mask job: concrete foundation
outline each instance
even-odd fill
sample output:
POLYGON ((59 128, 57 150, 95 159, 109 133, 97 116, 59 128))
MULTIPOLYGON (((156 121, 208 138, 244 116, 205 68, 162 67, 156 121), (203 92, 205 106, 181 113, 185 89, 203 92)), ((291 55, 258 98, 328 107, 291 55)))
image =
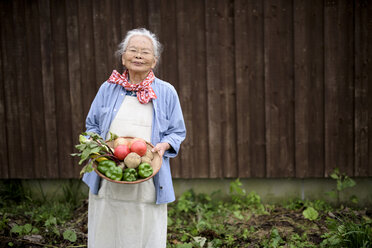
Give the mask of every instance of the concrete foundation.
MULTIPOLYGON (((239 179, 247 193, 252 191, 256 192, 261 198, 262 202, 269 203, 277 203, 286 201, 290 199, 315 200, 319 199, 332 203, 336 202, 333 198, 329 197, 326 193, 336 188, 336 181, 332 179, 239 179)), ((86 185, 79 180, 72 180, 22 180, 23 187, 30 192, 33 198, 50 199, 63 199, 67 191, 75 195, 78 194, 82 197, 87 197, 88 193, 88 189, 86 185)), ((195 193, 205 193, 210 194, 218 191, 217 196, 223 198, 228 196, 231 182, 237 179, 174 179, 174 187, 177 197, 187 190, 193 189, 195 193)), ((358 198, 360 206, 372 206, 372 178, 360 178, 355 180, 357 186, 344 190, 341 194, 341 200, 347 202, 350 196, 354 195, 358 198)))

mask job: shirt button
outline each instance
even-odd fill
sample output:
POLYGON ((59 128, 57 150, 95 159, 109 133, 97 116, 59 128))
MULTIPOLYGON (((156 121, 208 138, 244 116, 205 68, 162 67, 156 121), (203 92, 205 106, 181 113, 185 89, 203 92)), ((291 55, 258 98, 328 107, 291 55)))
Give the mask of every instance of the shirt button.
POLYGON ((121 93, 121 97, 122 96, 125 94, 121 93))
POLYGON ((116 109, 113 110, 116 111, 116 109))

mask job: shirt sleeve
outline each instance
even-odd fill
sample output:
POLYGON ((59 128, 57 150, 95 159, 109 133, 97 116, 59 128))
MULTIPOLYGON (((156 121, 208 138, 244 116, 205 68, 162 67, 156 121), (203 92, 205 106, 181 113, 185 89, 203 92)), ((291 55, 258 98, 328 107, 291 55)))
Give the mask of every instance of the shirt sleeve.
POLYGON ((172 98, 171 96, 172 102, 168 105, 169 117, 169 126, 164 135, 161 142, 167 142, 172 147, 164 153, 164 156, 171 158, 175 157, 178 153, 180 148, 181 143, 182 143, 186 136, 186 129, 185 125, 182 111, 178 95, 176 91, 172 89, 172 98))
POLYGON ((103 91, 104 93, 103 85, 102 85, 96 95, 92 103, 86 119, 86 132, 93 132, 98 134, 101 135, 100 120, 100 114, 101 106, 103 102, 104 96, 103 91))
MULTIPOLYGON (((104 90, 103 85, 102 85, 96 95, 92 103, 86 119, 86 131, 89 132, 93 132, 99 134, 97 135, 101 135, 100 120, 100 113, 104 98, 104 90)), ((82 180, 87 184, 90 189, 91 194, 98 194, 99 186, 100 188, 100 178, 96 172, 94 171, 88 173, 84 173, 82 180)))

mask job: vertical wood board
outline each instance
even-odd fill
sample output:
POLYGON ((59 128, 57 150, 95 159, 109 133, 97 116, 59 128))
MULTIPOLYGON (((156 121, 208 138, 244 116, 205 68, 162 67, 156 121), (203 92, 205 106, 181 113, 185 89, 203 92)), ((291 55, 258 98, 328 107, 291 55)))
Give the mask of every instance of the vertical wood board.
POLYGON ((264 37, 265 89, 266 137, 266 157, 267 177, 291 177, 295 175, 294 154, 294 108, 293 104, 294 100, 293 85, 293 38, 292 7, 289 1, 265 1, 264 6, 264 37))
POLYGON ((295 110, 295 117, 296 177, 302 178, 311 177, 321 177, 324 173, 324 82, 323 78, 324 72, 323 56, 324 52, 323 45, 323 1, 311 1, 298 0, 294 2, 294 38, 294 54, 295 110))

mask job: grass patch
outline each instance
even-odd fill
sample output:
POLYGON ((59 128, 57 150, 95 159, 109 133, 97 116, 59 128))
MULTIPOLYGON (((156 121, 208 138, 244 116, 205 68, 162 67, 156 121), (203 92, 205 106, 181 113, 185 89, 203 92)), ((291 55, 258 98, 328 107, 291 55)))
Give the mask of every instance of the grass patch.
MULTIPOLYGON (((334 207, 323 201, 305 201, 294 199, 275 205, 262 203, 259 195, 254 192, 245 192, 240 181, 236 180, 230 184, 230 194, 228 199, 222 201, 218 196, 219 192, 212 194, 198 194, 191 190, 187 191, 174 202, 168 205, 168 230, 167 247, 172 248, 201 247, 209 248, 214 247, 262 247, 266 248, 277 247, 303 248, 320 247, 371 247, 372 234, 371 225, 372 210, 352 208, 344 206, 334 207)), ((0 207, 0 247, 86 247, 87 241, 87 201, 77 198, 79 187, 73 184, 68 184, 64 190, 65 198, 60 201, 33 201, 17 181, 9 181, 0 191, 1 202, 0 207)))
POLYGON ((75 245, 79 243, 86 243, 85 233, 86 231, 86 222, 80 224, 85 228, 80 228, 79 223, 75 222, 74 217, 79 216, 79 210, 86 211, 86 202, 77 197, 81 196, 76 182, 70 182, 63 188, 64 192, 64 196, 60 201, 53 200, 49 200, 44 197, 40 201, 33 200, 29 193, 22 186, 20 181, 16 180, 10 180, 4 182, 0 190, 0 247, 32 247, 62 247, 80 247, 75 245))

